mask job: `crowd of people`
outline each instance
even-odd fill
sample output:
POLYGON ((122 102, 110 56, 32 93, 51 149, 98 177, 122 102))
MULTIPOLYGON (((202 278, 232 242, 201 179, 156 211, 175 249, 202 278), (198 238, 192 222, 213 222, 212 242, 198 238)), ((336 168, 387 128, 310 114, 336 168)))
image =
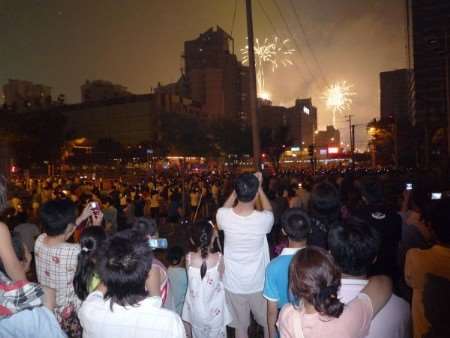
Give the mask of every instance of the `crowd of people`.
POLYGON ((306 172, 289 172, 273 175, 246 173, 162 174, 143 179, 98 179, 53 177, 37 179, 0 179, 0 337, 87 337, 173 337, 216 338, 232 335, 237 338, 257 336, 291 338, 340 337, 415 338, 450 337, 450 325, 446 324, 450 301, 450 197, 416 178, 413 183, 398 175, 360 171, 328 171, 314 176, 306 172))

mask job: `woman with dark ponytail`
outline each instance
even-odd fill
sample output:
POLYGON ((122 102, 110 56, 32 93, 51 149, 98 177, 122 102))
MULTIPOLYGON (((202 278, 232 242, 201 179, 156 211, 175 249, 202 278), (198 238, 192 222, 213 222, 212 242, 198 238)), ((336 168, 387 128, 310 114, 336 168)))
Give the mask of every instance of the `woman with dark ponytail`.
POLYGON ((205 220, 196 223, 191 226, 190 233, 190 237, 191 244, 195 247, 195 251, 189 252, 186 256, 186 267, 188 275, 188 288, 185 301, 183 308, 182 318, 192 326, 192 338, 218 338, 226 337, 226 325, 231 322, 231 316, 226 306, 225 297, 225 292, 222 281, 223 269, 222 253, 218 252, 211 252, 218 235, 212 222, 205 220))
POLYGON ((281 338, 317 338, 321 337, 334 338, 362 338, 368 334, 372 318, 380 311, 392 295, 392 284, 389 278, 385 276, 375 276, 371 278, 366 286, 354 300, 345 306, 339 299, 338 292, 341 285, 341 272, 335 264, 332 256, 322 248, 311 246, 297 252, 290 264, 289 278, 290 292, 294 298, 293 303, 283 307, 277 324, 279 329, 281 338))
POLYGON ((87 228, 81 233, 80 240, 81 251, 78 256, 77 268, 74 277, 73 283, 75 292, 79 299, 83 301, 91 292, 95 290, 100 283, 100 280, 96 272, 96 258, 97 250, 106 238, 106 234, 103 228, 99 226, 92 226, 87 228))

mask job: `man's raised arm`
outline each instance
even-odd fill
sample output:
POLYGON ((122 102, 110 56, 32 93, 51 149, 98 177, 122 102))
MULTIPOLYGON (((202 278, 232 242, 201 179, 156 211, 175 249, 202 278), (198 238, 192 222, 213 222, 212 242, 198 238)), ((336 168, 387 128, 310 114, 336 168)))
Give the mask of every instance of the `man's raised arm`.
POLYGON ((231 208, 233 207, 237 197, 236 193, 233 189, 233 191, 230 195, 225 202, 223 206, 225 208, 231 208))
POLYGON ((259 183, 259 187, 258 192, 262 209, 268 211, 272 211, 272 207, 262 187, 263 178, 261 172, 256 172, 255 175, 258 179, 259 183))

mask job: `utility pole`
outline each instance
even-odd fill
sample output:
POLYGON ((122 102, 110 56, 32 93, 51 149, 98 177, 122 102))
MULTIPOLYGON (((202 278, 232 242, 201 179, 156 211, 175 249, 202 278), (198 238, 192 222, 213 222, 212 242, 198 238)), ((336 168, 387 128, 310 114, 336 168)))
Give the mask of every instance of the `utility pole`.
POLYGON ((355 140, 354 133, 355 129, 355 125, 352 125, 352 116, 354 116, 350 114, 345 117, 347 117, 347 121, 349 124, 349 137, 350 151, 352 163, 352 167, 353 169, 355 165, 354 160, 355 140))
POLYGON ((351 125, 351 155, 353 167, 354 167, 355 162, 355 158, 354 154, 355 150, 355 124, 351 125))
POLYGON ((258 171, 261 169, 260 158, 260 145, 259 132, 257 112, 257 101, 256 78, 255 58, 254 49, 254 37, 253 30, 252 9, 252 5, 251 0, 246 0, 247 27, 248 45, 249 73, 249 94, 250 112, 252 128, 252 136, 253 154, 253 158, 255 166, 258 171))

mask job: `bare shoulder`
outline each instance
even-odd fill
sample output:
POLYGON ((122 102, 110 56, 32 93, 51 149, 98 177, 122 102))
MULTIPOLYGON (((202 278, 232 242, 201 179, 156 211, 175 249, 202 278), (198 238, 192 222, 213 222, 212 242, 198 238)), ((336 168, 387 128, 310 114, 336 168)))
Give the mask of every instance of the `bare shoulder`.
POLYGON ((8 227, 2 222, 0 222, 0 231, 8 231, 8 227))
POLYGON ((5 223, 0 222, 0 243, 1 243, 7 240, 10 236, 9 230, 5 223))

